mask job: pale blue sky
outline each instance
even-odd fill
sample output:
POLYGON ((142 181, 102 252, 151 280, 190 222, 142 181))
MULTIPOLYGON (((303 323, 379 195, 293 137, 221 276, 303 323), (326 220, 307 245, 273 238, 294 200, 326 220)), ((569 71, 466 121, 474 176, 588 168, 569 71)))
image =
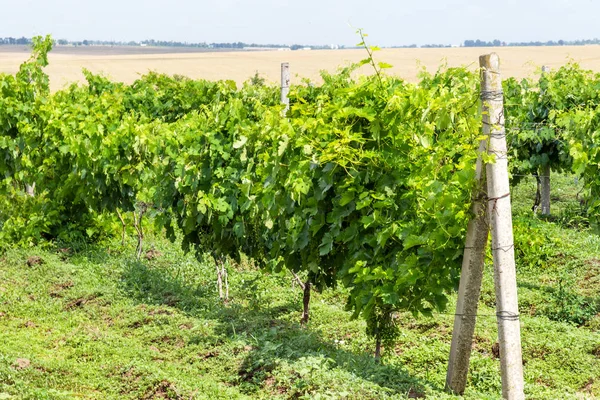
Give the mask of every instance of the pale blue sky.
POLYGON ((350 24, 368 31, 371 43, 383 46, 432 43, 459 44, 468 39, 515 41, 592 39, 600 36, 600 24, 596 21, 600 14, 600 0, 424 0, 420 1, 384 0, 222 0, 218 1, 196 0, 104 0, 100 1, 78 0, 0 0, 0 37, 9 36, 18 37, 49 33, 55 37, 73 40, 136 40, 153 39, 195 42, 228 42, 237 41, 263 43, 341 44, 352 45, 358 41, 350 24))

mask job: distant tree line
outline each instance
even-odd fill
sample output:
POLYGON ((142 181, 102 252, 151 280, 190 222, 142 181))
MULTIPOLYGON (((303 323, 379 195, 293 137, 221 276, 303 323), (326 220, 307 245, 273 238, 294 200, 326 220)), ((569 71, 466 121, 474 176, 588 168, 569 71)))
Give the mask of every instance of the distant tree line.
POLYGON ((426 44, 419 47, 424 48, 446 48, 451 47, 451 45, 439 44, 426 44))
POLYGON ((576 46, 587 45, 600 44, 600 39, 596 38, 595 39, 579 40, 571 40, 573 41, 564 40, 552 41, 552 40, 543 42, 541 41, 517 42, 503 42, 497 39, 492 41, 470 40, 465 40, 463 44, 464 47, 488 47, 511 46, 576 46))
MULTIPOLYGON (((89 40, 75 41, 71 41, 64 39, 59 39, 54 42, 59 45, 84 46, 138 46, 175 47, 188 47, 213 49, 233 49, 256 48, 289 48, 292 50, 297 50, 306 48, 315 49, 330 49, 334 47, 329 45, 305 45, 295 44, 291 46, 280 44, 262 44, 238 42, 209 43, 203 42, 196 42, 164 41, 151 39, 138 42, 138 41, 89 40)), ((31 39, 23 37, 21 38, 5 37, 7 38, 0 38, 0 45, 27 45, 31 44, 31 39)), ((344 48, 344 46, 334 46, 337 48, 344 48)))
MULTIPOLYGON (((185 42, 175 41, 145 40, 140 42, 134 41, 119 41, 93 40, 71 41, 64 39, 59 39, 55 41, 59 45, 86 46, 138 46, 175 47, 184 47, 224 49, 265 48, 288 48, 292 50, 300 50, 305 48, 316 49, 346 48, 345 46, 317 45, 308 45, 294 44, 290 46, 281 44, 262 44, 238 42, 209 43, 203 42, 185 42)), ((575 46, 600 44, 600 39, 596 38, 594 39, 578 40, 561 40, 555 41, 505 42, 497 39, 492 41, 472 40, 465 40, 462 45, 464 47, 489 47, 512 46, 575 46)), ((10 37, 0 38, 0 45, 27 45, 31 44, 31 39, 24 37, 18 38, 10 37)), ((427 44, 419 46, 415 44, 391 47, 395 48, 447 48, 452 46, 448 44, 427 44)))
POLYGON ((499 40, 498 39, 491 41, 488 42, 477 39, 478 40, 465 40, 463 46, 466 47, 493 47, 506 46, 506 43, 499 40))
POLYGON ((0 44, 15 45, 28 45, 31 43, 31 39, 23 37, 19 38, 7 37, 5 38, 0 38, 0 44))
MULTIPOLYGON (((465 40, 461 46, 464 47, 490 47, 513 46, 576 46, 600 44, 600 39, 596 38, 595 39, 579 40, 574 40, 570 41, 566 40, 550 41, 510 42, 501 41, 497 39, 492 41, 472 40, 465 40)), ((391 48, 448 48, 454 46, 447 44, 428 44, 420 45, 413 44, 409 45, 393 46, 391 48)))

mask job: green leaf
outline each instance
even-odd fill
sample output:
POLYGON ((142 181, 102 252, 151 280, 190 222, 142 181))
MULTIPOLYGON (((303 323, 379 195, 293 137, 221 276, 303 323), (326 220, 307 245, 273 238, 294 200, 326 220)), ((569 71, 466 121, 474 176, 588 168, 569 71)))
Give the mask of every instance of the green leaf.
POLYGON ((420 145, 427 149, 431 147, 431 143, 429 137, 426 135, 419 135, 418 137, 420 145))
POLYGON ((405 251, 411 248, 416 246, 423 245, 426 243, 426 239, 420 236, 410 235, 406 237, 403 243, 405 251))
POLYGON ((289 139, 288 138, 284 136, 282 141, 280 141, 278 149, 278 156, 282 157, 288 145, 289 141, 289 139))
POLYGON ((248 138, 244 136, 240 136, 240 139, 232 144, 234 149, 238 149, 244 146, 247 142, 248 138))
POLYGON ((366 215, 361 218, 361 223, 363 224, 364 228, 367 228, 374 223, 375 219, 376 218, 372 215, 366 215))
POLYGON ((360 210, 370 205, 372 201, 372 198, 368 196, 368 192, 367 195, 367 197, 365 197, 357 201, 356 205, 356 209, 359 210, 360 210))
POLYGON ((330 233, 326 233, 323 238, 319 247, 319 255, 323 256, 328 254, 331 252, 333 245, 333 239, 330 233))
POLYGON ((352 201, 353 201, 355 197, 355 193, 354 190, 348 190, 341 196, 339 204, 341 205, 339 206, 344 206, 348 204, 352 201))

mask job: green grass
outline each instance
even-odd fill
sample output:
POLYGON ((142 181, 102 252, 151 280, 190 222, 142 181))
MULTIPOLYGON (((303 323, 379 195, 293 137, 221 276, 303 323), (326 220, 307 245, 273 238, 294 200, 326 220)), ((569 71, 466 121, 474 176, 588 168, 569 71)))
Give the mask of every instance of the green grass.
MULTIPOLYGON (((300 326, 302 292, 288 275, 268 275, 257 270, 249 261, 229 266, 230 301, 219 301, 214 266, 209 261, 199 262, 163 239, 153 238, 149 242, 160 254, 152 260, 134 260, 133 240, 123 248, 117 241, 102 245, 84 245, 67 254, 52 247, 9 250, 0 257, 0 398, 27 399, 153 399, 317 398, 321 399, 454 398, 443 391, 453 321, 454 297, 446 314, 417 318, 402 313, 397 318, 401 334, 394 348, 385 348, 381 364, 372 358, 374 343, 364 334, 364 322, 350 319, 344 308, 344 288, 314 294, 311 304, 311 319, 307 327, 300 326), (32 256, 41 257, 42 263, 36 263, 32 256)), ((516 244, 526 393, 529 399, 591 399, 600 395, 600 238, 578 223, 568 223, 578 189, 567 176, 555 179, 554 218, 546 220, 532 216, 530 210, 534 185, 526 180, 514 191, 516 244)), ((491 352, 497 336, 491 263, 487 262, 466 399, 500 399, 499 361, 491 352)))

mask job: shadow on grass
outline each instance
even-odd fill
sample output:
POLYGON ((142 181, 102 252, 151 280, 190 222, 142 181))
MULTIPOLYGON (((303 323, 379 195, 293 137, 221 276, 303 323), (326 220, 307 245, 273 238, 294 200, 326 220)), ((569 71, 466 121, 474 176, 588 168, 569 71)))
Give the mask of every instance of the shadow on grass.
POLYGON ((583 326, 600 312, 600 297, 590 297, 579 294, 566 285, 561 284, 557 287, 547 286, 532 283, 520 282, 518 287, 540 292, 544 294, 545 302, 541 306, 538 312, 552 320, 560 322, 569 322, 579 326, 583 326))
MULTIPOLYGON (((238 371, 240 389, 251 393, 266 384, 270 373, 282 361, 297 361, 306 357, 317 357, 323 361, 319 368, 341 368, 356 376, 369 381, 397 394, 404 394, 413 398, 424 397, 425 387, 442 390, 431 383, 419 380, 400 367, 377 363, 371 355, 343 350, 324 338, 317 332, 286 320, 284 316, 291 313, 297 314, 299 319, 300 302, 274 305, 256 294, 255 285, 260 275, 237 286, 232 300, 225 304, 215 294, 214 283, 209 285, 186 284, 180 279, 158 268, 153 268, 138 262, 129 262, 123 272, 122 281, 125 292, 137 302, 155 305, 164 305, 176 308, 189 316, 217 321, 216 335, 233 339, 248 338, 252 346, 248 346, 249 350, 238 371)), ((287 384, 300 383, 299 388, 305 383, 300 373, 293 371, 287 384)), ((319 390, 315 387, 305 388, 301 390, 319 390)), ((329 387, 321 387, 319 391, 328 391, 329 387)), ((281 388, 290 396, 289 388, 281 388)))
POLYGON ((600 308, 600 296, 595 297, 578 294, 573 290, 566 284, 562 287, 559 285, 557 286, 543 285, 527 282, 519 282, 517 287, 522 287, 528 289, 542 292, 551 296, 552 297, 560 298, 563 297, 567 298, 571 298, 571 297, 580 299, 583 302, 590 304, 597 304, 600 308))

